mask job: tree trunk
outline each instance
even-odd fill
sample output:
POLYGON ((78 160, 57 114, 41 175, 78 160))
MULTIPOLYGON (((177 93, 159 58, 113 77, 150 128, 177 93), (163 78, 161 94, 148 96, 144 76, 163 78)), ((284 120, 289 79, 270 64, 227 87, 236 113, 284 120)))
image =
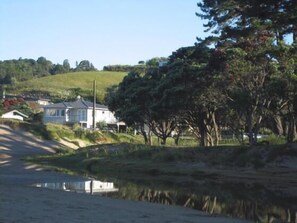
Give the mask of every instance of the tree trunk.
POLYGON ((207 135, 206 130, 206 126, 205 128, 204 124, 201 124, 199 128, 200 136, 200 145, 201 147, 205 147, 206 145, 206 133, 207 135))
POLYGON ((253 132, 253 116, 252 112, 248 112, 247 117, 246 115, 247 119, 247 124, 248 130, 249 144, 252 145, 256 144, 255 138, 253 132))
POLYGON ((141 131, 142 135, 143 135, 145 144, 148 145, 149 143, 149 141, 147 135, 145 131, 141 131))
POLYGON ((207 126, 207 146, 214 146, 214 142, 213 138, 211 134, 211 127, 209 126, 207 126))
POLYGON ((152 145, 151 131, 150 127, 149 126, 148 135, 148 145, 152 145))
POLYGON ((217 124, 216 121, 215 113, 213 111, 212 117, 212 121, 214 129, 215 138, 214 141, 214 145, 217 146, 218 146, 220 138, 219 135, 219 129, 217 124))
POLYGON ((179 133, 175 135, 174 138, 175 145, 178 146, 181 132, 177 132, 179 133))
POLYGON ((297 44, 297 27, 295 27, 295 29, 293 31, 293 44, 297 44))
POLYGON ((274 118, 274 119, 276 126, 277 133, 279 136, 284 135, 284 130, 281 118, 279 115, 276 115, 274 118))
POLYGON ((144 125, 142 125, 141 127, 140 125, 140 129, 142 136, 143 134, 144 141, 146 145, 151 145, 151 142, 150 137, 151 139, 150 135, 150 131, 149 130, 148 135, 145 130, 144 125))
POLYGON ((295 138, 296 130, 295 118, 293 114, 290 114, 289 117, 288 124, 288 128, 287 141, 288 143, 292 143, 293 142, 295 138))

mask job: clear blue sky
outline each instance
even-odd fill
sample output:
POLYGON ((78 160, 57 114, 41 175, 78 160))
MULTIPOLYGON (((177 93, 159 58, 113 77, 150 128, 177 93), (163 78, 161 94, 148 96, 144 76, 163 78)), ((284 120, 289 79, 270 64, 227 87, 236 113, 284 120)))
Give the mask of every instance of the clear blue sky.
POLYGON ((196 41, 196 37, 205 37, 203 22, 194 13, 198 11, 197 0, 0 0, 0 60, 27 58, 36 59, 42 55, 54 63, 62 63, 64 59, 68 59, 72 67, 78 62, 85 59, 93 63, 96 68, 101 69, 104 65, 125 64, 135 65, 141 60, 146 60, 156 57, 166 57, 180 47, 193 45, 196 41))

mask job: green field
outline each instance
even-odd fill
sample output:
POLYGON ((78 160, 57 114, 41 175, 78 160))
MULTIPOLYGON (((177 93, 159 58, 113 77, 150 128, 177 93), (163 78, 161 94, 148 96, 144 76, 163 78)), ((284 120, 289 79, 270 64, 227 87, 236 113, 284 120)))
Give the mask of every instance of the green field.
POLYGON ((102 102, 107 88, 113 85, 115 85, 122 81, 123 77, 128 73, 122 72, 117 72, 97 71, 94 72, 78 72, 62 74, 55 75, 34 79, 27 81, 19 83, 16 88, 16 94, 32 92, 38 93, 38 92, 47 94, 57 99, 65 100, 77 96, 76 94, 80 94, 84 97, 91 97, 92 93, 93 80, 96 80, 97 86, 96 90, 97 98, 102 102))

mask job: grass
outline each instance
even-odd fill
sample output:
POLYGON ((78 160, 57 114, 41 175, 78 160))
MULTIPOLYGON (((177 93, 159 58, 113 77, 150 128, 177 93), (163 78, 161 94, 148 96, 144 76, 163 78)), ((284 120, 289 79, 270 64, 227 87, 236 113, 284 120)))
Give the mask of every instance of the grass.
POLYGON ((92 92, 93 80, 96 80, 97 90, 97 98, 101 101, 103 101, 106 90, 109 86, 115 85, 121 82, 123 78, 127 73, 119 72, 95 71, 97 72, 78 72, 62 74, 55 75, 34 79, 27 81, 19 83, 16 87, 16 93, 18 94, 26 92, 42 92, 47 93, 52 96, 57 98, 64 99, 71 96, 71 94, 79 93, 83 96, 91 96, 92 92))
POLYGON ((259 169, 264 168, 267 163, 273 162, 280 157, 287 155, 297 157, 296 149, 287 147, 289 145, 277 145, 273 146, 269 145, 252 147, 244 146, 225 146, 205 148, 190 147, 188 148, 174 147, 152 146, 125 143, 123 144, 117 144, 95 145, 87 147, 71 153, 60 154, 50 157, 39 157, 31 160, 38 163, 46 162, 56 167, 69 169, 80 174, 95 175, 125 178, 133 178, 138 177, 142 178, 151 177, 183 177, 196 179, 205 177, 216 178, 216 174, 207 171, 208 169, 225 167, 226 169, 249 168, 259 169))
MULTIPOLYGON (((95 175, 109 175, 114 177, 129 178, 137 176, 144 177, 159 177, 163 176, 197 178, 201 176, 209 176, 208 169, 219 168, 235 169, 246 168, 255 170, 265 168, 268 163, 274 165, 289 157, 297 157, 297 148, 296 144, 267 145, 264 144, 251 147, 249 146, 222 146, 202 148, 198 147, 164 146, 150 146, 144 145, 142 137, 121 133, 106 133, 86 131, 77 132, 76 128, 68 126, 50 124, 45 126, 32 125, 30 123, 0 119, 0 123, 8 125, 15 129, 19 128, 23 128, 30 132, 37 133, 43 138, 52 139, 66 138, 70 139, 77 139, 79 134, 80 139, 97 144, 80 149, 76 151, 60 149, 54 156, 46 156, 30 158, 27 161, 40 163, 41 164, 47 163, 52 166, 57 170, 76 172, 80 174, 95 175), (202 174, 200 171, 207 172, 202 174)), ((212 178, 217 176, 210 173, 212 178)))

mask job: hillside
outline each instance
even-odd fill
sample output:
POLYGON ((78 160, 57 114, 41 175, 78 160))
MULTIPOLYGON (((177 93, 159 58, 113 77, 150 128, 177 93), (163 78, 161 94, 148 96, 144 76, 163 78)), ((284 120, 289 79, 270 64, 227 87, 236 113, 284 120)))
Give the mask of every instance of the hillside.
POLYGON ((123 78, 127 74, 124 72, 118 72, 98 71, 93 72, 78 72, 62 74, 55 75, 38 78, 23 82, 20 82, 16 87, 17 90, 13 93, 20 94, 31 92, 47 94, 57 99, 66 99, 76 97, 78 93, 84 97, 91 97, 92 93, 93 80, 96 80, 97 84, 97 98, 101 101, 103 100, 106 90, 110 86, 118 84, 123 78))

